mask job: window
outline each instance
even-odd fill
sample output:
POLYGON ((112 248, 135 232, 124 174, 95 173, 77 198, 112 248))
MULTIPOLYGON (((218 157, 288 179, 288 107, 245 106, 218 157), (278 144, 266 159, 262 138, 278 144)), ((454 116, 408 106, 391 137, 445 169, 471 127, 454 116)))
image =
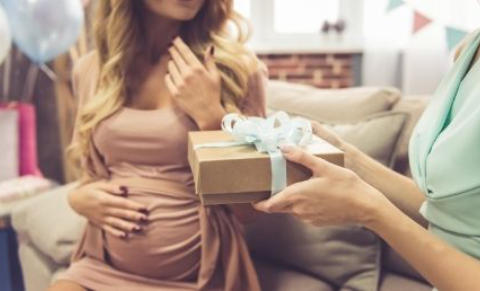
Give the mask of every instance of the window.
POLYGON ((363 0, 234 0, 235 9, 250 20, 253 26, 253 37, 250 44, 256 52, 294 49, 293 50, 312 50, 335 48, 346 46, 356 49, 361 46, 357 40, 361 38, 363 21, 362 16, 363 0), (347 30, 340 36, 333 32, 328 35, 321 34, 321 29, 325 21, 335 22, 339 19, 345 20, 347 24, 347 30), (301 43, 301 48, 297 45, 301 43))
POLYGON ((245 17, 248 18, 250 18, 251 12, 250 14, 251 4, 250 0, 235 0, 234 4, 235 6, 235 10, 245 17))
POLYGON ((319 32, 322 26, 325 21, 334 22, 339 18, 339 0, 294 0, 274 0, 274 30, 278 33, 294 33, 303 34, 308 33, 310 34, 319 32))

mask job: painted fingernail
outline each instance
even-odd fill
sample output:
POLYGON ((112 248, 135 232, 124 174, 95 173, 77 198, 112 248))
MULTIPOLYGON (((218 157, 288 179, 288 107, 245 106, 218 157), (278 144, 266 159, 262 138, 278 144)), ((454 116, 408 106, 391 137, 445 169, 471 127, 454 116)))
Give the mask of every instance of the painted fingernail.
POLYGON ((132 231, 135 232, 139 232, 143 229, 139 226, 134 226, 136 227, 133 227, 132 231))
POLYGON ((127 233, 122 233, 120 236, 120 238, 125 239, 129 236, 128 235, 127 233))
POLYGON ((141 216, 143 217, 140 217, 140 222, 147 222, 148 220, 149 219, 145 216, 141 216))
POLYGON ((286 144, 284 145, 280 145, 280 149, 282 152, 287 154, 292 152, 294 149, 295 148, 291 145, 286 144))
POLYGON ((122 196, 127 196, 128 194, 128 188, 125 186, 120 186, 119 188, 122 193, 122 196))
POLYGON ((145 214, 148 215, 149 214, 149 210, 147 208, 143 208, 139 210, 140 212, 145 214))

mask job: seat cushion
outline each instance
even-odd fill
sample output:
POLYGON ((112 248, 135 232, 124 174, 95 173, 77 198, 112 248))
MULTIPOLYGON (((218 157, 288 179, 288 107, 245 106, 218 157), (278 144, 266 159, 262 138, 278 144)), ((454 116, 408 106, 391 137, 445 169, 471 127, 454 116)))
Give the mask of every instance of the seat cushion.
POLYGON ((310 86, 278 81, 269 81, 267 88, 267 107, 275 111, 286 111, 293 114, 301 115, 310 119, 331 122, 343 122, 356 121, 372 114, 389 111, 392 107, 400 98, 400 93, 397 89, 376 87, 367 87, 343 89, 320 89, 310 86))
POLYGON ((309 291, 333 291, 334 289, 328 284, 319 279, 301 272, 288 268, 263 260, 253 257, 254 261, 261 285, 262 290, 275 291, 290 291, 294 290, 309 291))
POLYGON ((380 262, 380 241, 373 233, 358 226, 324 227, 317 227, 305 224, 291 216, 280 214, 259 214, 254 222, 246 226, 246 236, 248 245, 255 256, 261 258, 279 266, 287 266, 329 282, 336 289, 344 288, 348 290, 368 291, 375 290, 378 285, 380 262))
POLYGON ((390 272, 397 274, 420 281, 421 282, 426 282, 426 280, 409 264, 396 252, 389 246, 385 244, 383 248, 382 254, 383 262, 383 267, 385 271, 390 272))
POLYGON ((386 273, 382 278, 379 291, 407 291, 405 290, 412 291, 432 291, 432 287, 424 283, 411 279, 394 274, 390 273, 386 273))
POLYGON ((43 253, 34 246, 29 243, 24 241, 19 244, 18 254, 21 266, 24 285, 26 291, 47 290, 48 286, 50 286, 52 276, 59 267, 51 258, 43 253))

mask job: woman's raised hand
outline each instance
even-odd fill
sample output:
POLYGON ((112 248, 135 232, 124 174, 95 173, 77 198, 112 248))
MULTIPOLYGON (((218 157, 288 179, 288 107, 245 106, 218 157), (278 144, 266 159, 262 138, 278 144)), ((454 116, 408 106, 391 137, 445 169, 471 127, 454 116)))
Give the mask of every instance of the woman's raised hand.
POLYGON ((122 238, 126 238, 129 233, 142 231, 142 224, 148 221, 148 211, 146 206, 130 200, 125 197, 128 195, 128 188, 103 181, 99 181, 92 183, 83 185, 70 192, 68 198, 70 206, 78 213, 86 218, 92 223, 96 225, 112 235, 122 238))
POLYGON ((166 85, 176 104, 188 114, 197 124, 202 129, 207 129, 218 128, 220 125, 220 121, 225 112, 221 104, 221 90, 222 90, 220 73, 214 61, 214 46, 210 46, 207 52, 204 62, 202 63, 180 37, 177 37, 169 49, 171 59, 168 64, 168 73, 165 77, 166 85))

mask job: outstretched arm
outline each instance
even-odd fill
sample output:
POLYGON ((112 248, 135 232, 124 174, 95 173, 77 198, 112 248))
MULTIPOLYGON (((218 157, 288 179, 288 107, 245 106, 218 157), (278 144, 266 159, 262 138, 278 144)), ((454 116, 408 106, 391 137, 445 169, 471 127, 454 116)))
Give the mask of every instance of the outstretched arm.
POLYGON ((305 166, 311 169, 314 175, 312 179, 289 186, 285 190, 266 201, 258 203, 256 209, 270 213, 276 212, 292 214, 305 222, 318 226, 341 224, 361 224, 378 234, 431 283, 442 291, 459 291, 480 290, 480 262, 452 247, 430 233, 426 229, 415 222, 396 207, 381 192, 364 181, 351 170, 336 166, 296 148, 284 148, 284 154, 287 159, 305 166))
POLYGON ((427 224, 426 220, 420 215, 419 210, 421 205, 424 201, 424 195, 412 179, 402 175, 383 165, 359 150, 352 145, 345 142, 330 130, 315 122, 312 123, 315 134, 316 134, 330 143, 344 151, 345 155, 345 166, 357 174, 362 179, 381 192, 398 208, 421 225, 426 226, 427 224))

